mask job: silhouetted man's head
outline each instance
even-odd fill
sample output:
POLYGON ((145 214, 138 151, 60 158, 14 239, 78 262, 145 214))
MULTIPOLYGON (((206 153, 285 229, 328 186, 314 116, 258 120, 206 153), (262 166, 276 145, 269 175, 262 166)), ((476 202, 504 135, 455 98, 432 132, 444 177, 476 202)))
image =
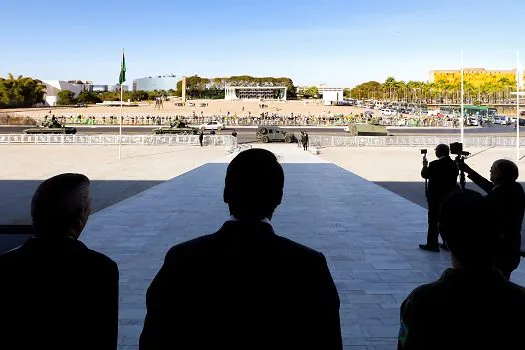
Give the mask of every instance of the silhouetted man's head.
POLYGON ((50 238, 67 236, 68 237, 78 238, 86 224, 91 211, 91 201, 90 182, 88 178, 81 174, 66 173, 58 175, 46 180, 39 185, 32 199, 31 208, 31 213, 34 231, 36 236, 50 238))
POLYGON ((439 228, 442 236, 455 259, 460 263, 463 268, 472 269, 484 269, 492 267, 497 247, 501 244, 499 236, 494 228, 488 200, 480 194, 471 190, 465 190, 453 193, 446 197, 442 203, 439 222, 439 228))
POLYGON ((450 152, 449 146, 445 144, 439 144, 435 149, 435 151, 436 157, 441 158, 439 157, 449 156, 450 152))
POLYGON ((262 149, 249 149, 238 154, 231 162, 228 167, 225 180, 224 198, 224 202, 228 204, 230 210, 230 214, 242 220, 260 220, 264 218, 271 219, 274 211, 281 202, 283 194, 284 180, 284 172, 275 155, 269 151, 262 149))
POLYGON ((490 172, 490 180, 495 184, 506 184, 511 183, 516 181, 519 175, 519 171, 517 165, 513 162, 509 160, 505 159, 501 159, 495 161, 491 167, 490 172))

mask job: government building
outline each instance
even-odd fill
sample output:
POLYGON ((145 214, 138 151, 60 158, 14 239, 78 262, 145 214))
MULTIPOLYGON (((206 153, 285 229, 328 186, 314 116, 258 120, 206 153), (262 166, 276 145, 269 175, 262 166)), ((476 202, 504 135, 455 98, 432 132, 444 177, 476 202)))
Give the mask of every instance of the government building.
MULTIPOLYGON (((487 70, 483 68, 464 68, 464 81, 469 83, 476 87, 489 83, 493 83, 495 84, 499 83, 502 78, 505 78, 512 82, 516 82, 516 69, 508 70, 487 70)), ((461 70, 432 70, 429 75, 429 82, 436 83, 440 81, 450 84, 459 84, 461 81, 461 70)))
POLYGON ((175 75, 171 74, 172 75, 155 76, 151 77, 146 77, 133 80, 132 91, 159 91, 177 90, 177 79, 175 75))
POLYGON ((283 101, 287 99, 287 86, 225 86, 225 100, 283 100, 283 101))

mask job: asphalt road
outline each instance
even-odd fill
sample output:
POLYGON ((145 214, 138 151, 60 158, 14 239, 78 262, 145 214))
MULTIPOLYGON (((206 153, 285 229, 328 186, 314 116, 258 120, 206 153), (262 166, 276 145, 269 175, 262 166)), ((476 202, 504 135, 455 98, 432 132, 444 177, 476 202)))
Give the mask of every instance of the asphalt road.
MULTIPOLYGON (((388 131, 393 135, 455 135, 460 133, 460 129, 427 128, 429 129, 415 128, 406 127, 408 128, 392 128, 388 131)), ((494 135, 503 136, 515 136, 515 131, 513 126, 506 126, 493 125, 480 128, 464 128, 465 135, 480 136, 494 135)), ((118 133, 118 126, 109 127, 76 126, 77 130, 77 134, 114 134, 118 133)), ((337 128, 326 128, 320 127, 318 128, 308 128, 307 130, 310 135, 341 136, 345 135, 343 127, 337 128)), ((135 126, 122 126, 123 133, 128 135, 133 134, 137 135, 142 134, 146 135, 151 134, 153 129, 158 128, 158 126, 139 127, 135 126)), ((243 142, 255 141, 255 128, 251 129, 246 129, 236 129, 240 141, 243 142)), ((0 126, 0 134, 20 134, 29 127, 25 126, 0 126)), ((233 128, 217 132, 217 134, 231 134, 233 128)), ((284 130, 298 133, 300 129, 283 127, 284 130)), ((519 131, 524 131, 525 137, 525 127, 521 127, 519 131)))

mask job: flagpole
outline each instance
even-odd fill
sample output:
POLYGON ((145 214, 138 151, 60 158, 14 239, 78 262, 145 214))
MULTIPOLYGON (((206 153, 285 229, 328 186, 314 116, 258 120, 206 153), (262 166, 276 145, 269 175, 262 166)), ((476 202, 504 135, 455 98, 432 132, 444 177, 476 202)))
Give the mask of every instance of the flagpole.
MULTIPOLYGON (((120 84, 120 107, 119 126, 119 142, 118 153, 119 161, 121 158, 121 149, 122 129, 122 121, 123 97, 123 81, 121 81, 120 84)), ((123 51, 123 55, 122 59, 124 60, 124 48, 123 51)), ((121 69, 122 71, 122 66, 121 69)))
POLYGON ((464 63, 463 50, 461 50, 461 108, 460 127, 461 141, 459 142, 463 143, 464 141, 464 63))
POLYGON ((521 71, 520 67, 519 56, 519 51, 517 51, 516 56, 517 60, 516 69, 516 161, 519 162, 520 158, 520 132, 519 127, 520 127, 519 123, 520 111, 520 80, 523 78, 519 75, 523 74, 521 71))
POLYGON ((119 121, 120 119, 119 126, 119 148, 118 152, 119 156, 119 161, 121 158, 121 147, 122 129, 122 117, 123 99, 123 86, 124 85, 120 84, 120 112, 119 121))

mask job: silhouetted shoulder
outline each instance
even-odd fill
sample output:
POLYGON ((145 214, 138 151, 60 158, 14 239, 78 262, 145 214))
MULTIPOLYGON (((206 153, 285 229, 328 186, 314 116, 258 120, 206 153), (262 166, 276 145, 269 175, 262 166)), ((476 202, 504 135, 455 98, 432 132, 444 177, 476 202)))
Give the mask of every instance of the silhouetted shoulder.
POLYGON ((523 302, 525 305, 525 287, 522 286, 514 283, 512 282, 507 282, 508 288, 508 290, 515 294, 516 296, 521 297, 523 298, 523 302))
POLYGON ((283 251, 287 251, 294 255, 298 257, 311 258, 324 258, 324 255, 320 252, 289 239, 275 234, 277 244, 281 246, 283 251))
POLYGON ((446 285, 442 279, 429 283, 421 285, 417 287, 408 295, 407 299, 410 300, 414 303, 416 303, 420 300, 435 300, 434 297, 439 297, 446 288, 446 285))
POLYGON ((118 273, 118 267, 115 261, 103 254, 87 247, 81 241, 70 241, 63 245, 63 242, 55 244, 52 242, 43 242, 39 240, 30 240, 23 245, 5 253, 0 256, 0 264, 6 267, 24 264, 31 264, 37 261, 40 263, 57 263, 67 261, 77 264, 77 268, 82 266, 99 270, 112 271, 118 273))
MULTIPOLYGON (((165 261, 170 262, 175 259, 180 260, 184 260, 187 258, 206 258, 209 253, 216 251, 218 247, 228 243, 217 233, 205 235, 173 246, 167 253, 165 261)), ((264 242, 265 246, 270 249, 275 254, 279 252, 286 254, 289 258, 294 257, 297 259, 305 259, 310 258, 316 260, 320 258, 325 259, 322 253, 286 238, 273 233, 265 237, 264 242)), ((246 232, 247 236, 251 233, 246 232)))
POLYGON ((202 251, 208 249, 217 244, 217 241, 212 233, 207 235, 201 236, 178 244, 169 249, 170 250, 166 253, 165 262, 170 262, 177 258, 179 259, 185 256, 191 256, 195 254, 195 252, 202 251))
POLYGON ((104 254, 88 248, 86 252, 86 254, 89 258, 91 260, 97 261, 99 265, 107 267, 107 268, 117 272, 118 274, 118 266, 116 262, 104 254))

